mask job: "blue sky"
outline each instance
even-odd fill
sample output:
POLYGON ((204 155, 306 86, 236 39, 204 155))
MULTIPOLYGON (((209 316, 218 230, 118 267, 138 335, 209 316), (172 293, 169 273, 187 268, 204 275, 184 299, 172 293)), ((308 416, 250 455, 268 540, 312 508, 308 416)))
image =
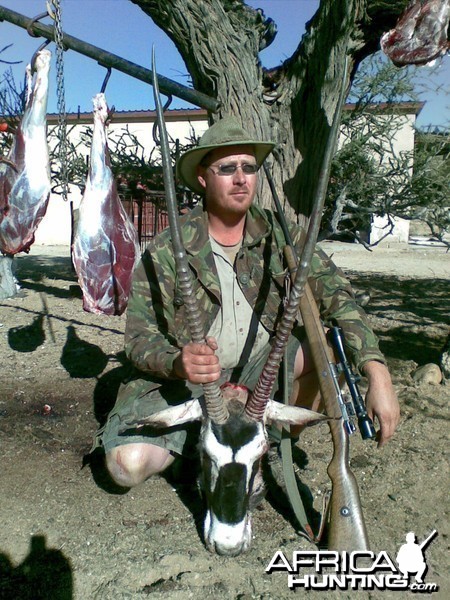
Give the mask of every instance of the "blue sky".
MULTIPOLYGON (((69 34, 150 69, 152 44, 155 44, 158 73, 185 85, 190 85, 186 68, 173 43, 139 8, 128 0, 62 0, 63 29, 69 34)), ((318 4, 318 0, 249 0, 252 6, 262 8, 267 16, 273 18, 278 26, 278 34, 272 45, 261 53, 262 64, 269 67, 280 63, 295 50, 304 31, 304 24, 314 13, 318 4)), ((107 70, 92 60, 70 50, 64 54, 66 105, 67 112, 88 111, 92 109, 91 97, 100 91, 107 70)), ((153 108, 152 90, 150 86, 113 70, 106 91, 108 103, 115 106, 116 110, 143 110, 153 108)), ((23 64, 13 67, 16 80, 21 81, 26 64, 43 39, 30 37, 25 30, 5 22, 0 22, 0 48, 13 43, 11 48, 1 54, 1 58, 7 60, 22 60, 23 64)), ((427 102, 417 122, 421 126, 450 124, 450 97, 443 92, 427 92, 420 98, 427 102)), ((0 0, 0 5, 30 17, 45 11, 45 0, 0 0)), ((435 84, 450 87, 450 56, 446 56, 432 76, 435 84)), ((57 112, 56 84, 53 79, 50 92, 49 112, 57 112)), ((190 106, 181 100, 174 99, 171 107, 176 108, 190 106)), ((417 70, 418 74, 423 77, 432 73, 431 69, 424 67, 417 70)), ((7 66, 0 64, 0 74, 7 66)), ((51 24, 50 19, 45 19, 43 23, 51 24)))

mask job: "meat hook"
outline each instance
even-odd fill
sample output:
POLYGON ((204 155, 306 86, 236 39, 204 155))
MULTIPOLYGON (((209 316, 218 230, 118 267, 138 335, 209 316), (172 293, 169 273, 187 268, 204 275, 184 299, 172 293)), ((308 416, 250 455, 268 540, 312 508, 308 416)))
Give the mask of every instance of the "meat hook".
POLYGON ((47 40, 41 44, 34 53, 30 61, 31 73, 34 73, 36 69, 35 68, 35 63, 38 53, 41 51, 51 43, 51 40, 47 40))
POLYGON ((112 71, 112 69, 113 68, 109 67, 107 68, 107 72, 102 85, 101 88, 100 93, 104 93, 112 71))

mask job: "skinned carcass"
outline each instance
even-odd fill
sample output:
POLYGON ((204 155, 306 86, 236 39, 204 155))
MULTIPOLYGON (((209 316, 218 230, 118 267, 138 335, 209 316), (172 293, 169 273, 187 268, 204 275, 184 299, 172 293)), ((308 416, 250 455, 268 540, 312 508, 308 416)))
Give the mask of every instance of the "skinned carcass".
POLYGON ((413 0, 397 23, 394 29, 384 34, 381 39, 381 47, 383 51, 397 67, 411 64, 424 65, 445 54, 449 49, 449 43, 447 39, 447 32, 450 16, 450 0, 413 0))
POLYGON ((126 213, 119 198, 115 181, 110 166, 106 132, 106 123, 108 116, 108 110, 104 94, 100 93, 93 98, 94 110, 94 122, 89 171, 85 189, 79 210, 79 216, 73 243, 73 261, 83 295, 83 307, 85 311, 99 314, 118 315, 122 314, 126 308, 130 291, 132 273, 136 262, 140 255, 137 233, 126 213))
POLYGON ((45 49, 37 52, 33 67, 35 73, 32 79, 32 66, 27 66, 28 96, 24 113, 16 132, 10 152, 6 158, 0 162, 0 250, 5 254, 13 255, 21 251, 27 252, 34 241, 34 234, 46 211, 51 188, 46 125, 48 90, 48 81, 51 53, 45 49))

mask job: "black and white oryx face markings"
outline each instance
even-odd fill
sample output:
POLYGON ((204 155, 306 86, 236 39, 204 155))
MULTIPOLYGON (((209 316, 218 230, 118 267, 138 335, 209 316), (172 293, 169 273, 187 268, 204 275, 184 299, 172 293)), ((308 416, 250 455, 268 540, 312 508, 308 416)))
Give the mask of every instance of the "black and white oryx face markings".
MULTIPOLYGON (((255 475, 254 470, 254 465, 259 466, 259 461, 268 448, 264 425, 258 422, 241 422, 243 431, 233 437, 228 430, 228 423, 222 426, 218 426, 206 420, 201 437, 203 442, 202 452, 205 465, 209 467, 208 486, 209 491, 215 490, 219 475, 222 471, 226 479, 231 472, 245 483, 245 492, 251 490, 250 484, 255 475), (234 464, 242 465, 242 469, 234 468, 230 470, 228 466, 234 464)), ((231 482, 227 488, 231 488, 231 482)))
POLYGON ((264 496, 264 484, 260 466, 262 457, 267 450, 268 446, 264 425, 266 421, 283 425, 302 425, 328 420, 326 416, 299 407, 283 405, 272 400, 268 401, 263 419, 251 419, 244 408, 246 400, 242 390, 233 389, 240 386, 232 386, 234 396, 225 398, 227 417, 224 423, 219 424, 206 414, 202 403, 197 399, 173 406, 139 420, 137 426, 149 426, 157 429, 174 427, 198 420, 203 421, 199 442, 199 449, 202 461, 202 481, 207 507, 204 528, 205 543, 209 550, 225 555, 234 556, 248 549, 251 541, 251 511, 264 496))
POLYGON ((264 425, 258 422, 251 422, 244 418, 236 419, 231 418, 225 425, 219 426, 208 421, 204 424, 202 456, 204 484, 207 501, 207 513, 205 521, 205 541, 209 549, 223 555, 237 555, 249 547, 251 539, 251 517, 249 511, 255 484, 257 493, 261 495, 263 484, 259 473, 261 458, 267 450, 267 442, 264 425))

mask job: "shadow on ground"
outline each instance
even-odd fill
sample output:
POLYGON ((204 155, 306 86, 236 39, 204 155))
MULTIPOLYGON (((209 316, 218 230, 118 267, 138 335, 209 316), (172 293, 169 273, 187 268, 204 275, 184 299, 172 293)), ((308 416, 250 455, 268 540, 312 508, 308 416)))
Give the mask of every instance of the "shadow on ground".
POLYGON ((14 599, 21 600, 71 600, 73 596, 73 581, 72 570, 70 562, 60 550, 46 548, 46 536, 36 535, 31 538, 29 554, 21 564, 15 568, 5 554, 0 553, 0 598, 10 600, 14 599))
POLYGON ((450 321, 449 299, 450 295, 450 281, 443 279, 409 279, 405 277, 395 277, 373 274, 363 274, 354 273, 351 277, 354 287, 370 294, 369 304, 363 308, 367 313, 385 321, 382 327, 376 324, 375 331, 379 337, 382 352, 389 358, 414 361, 419 364, 431 362, 439 364, 441 354, 448 332, 450 321))
POLYGON ((20 255, 15 259, 14 266, 15 276, 20 280, 28 280, 34 282, 39 282, 48 277, 52 279, 56 279, 66 281, 78 281, 74 269, 73 271, 71 260, 69 255, 61 257, 34 255, 31 253, 27 255, 20 255))

